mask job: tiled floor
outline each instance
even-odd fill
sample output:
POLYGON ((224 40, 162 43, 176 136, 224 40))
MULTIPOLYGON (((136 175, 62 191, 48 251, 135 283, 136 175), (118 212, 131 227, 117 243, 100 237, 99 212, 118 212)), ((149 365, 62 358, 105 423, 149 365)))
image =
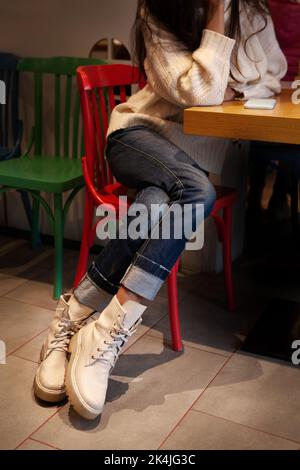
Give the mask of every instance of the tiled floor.
MULTIPOLYGON (((273 361, 240 352, 240 346, 272 294, 272 280, 276 279, 281 295, 299 300, 299 284, 290 273, 290 265, 283 253, 280 258, 283 268, 278 269, 279 277, 272 273, 276 263, 267 268, 260 256, 240 259, 235 268, 238 310, 230 314, 225 307, 222 275, 179 276, 181 322, 185 348, 184 353, 174 353, 170 347, 166 292, 164 288, 147 313, 137 336, 133 338, 120 358, 110 381, 106 407, 102 417, 94 422, 86 422, 78 417, 68 403, 57 406, 42 406, 36 402, 31 389, 42 341, 55 307, 51 294, 51 267, 53 250, 48 247, 33 252, 26 241, 0 238, 0 339, 7 343, 7 365, 0 365, 0 448, 27 450, 84 449, 300 449, 300 369, 278 361, 273 361)), ((65 263, 66 273, 65 288, 71 287, 78 252, 67 250, 65 263)))

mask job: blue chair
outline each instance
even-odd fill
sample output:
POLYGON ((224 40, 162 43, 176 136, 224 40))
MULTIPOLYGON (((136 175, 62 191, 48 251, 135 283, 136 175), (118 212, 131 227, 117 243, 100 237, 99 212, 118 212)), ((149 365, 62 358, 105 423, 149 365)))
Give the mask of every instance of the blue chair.
MULTIPOLYGON (((21 144, 23 127, 22 122, 19 118, 19 77, 17 67, 19 61, 18 57, 10 53, 0 53, 0 80, 4 82, 6 91, 6 104, 0 104, 0 162, 19 157, 21 154, 21 144)), ((27 192, 20 191, 26 215, 30 226, 31 226, 32 214, 30 200, 27 192)), ((6 222, 7 220, 6 200, 5 204, 6 222)))

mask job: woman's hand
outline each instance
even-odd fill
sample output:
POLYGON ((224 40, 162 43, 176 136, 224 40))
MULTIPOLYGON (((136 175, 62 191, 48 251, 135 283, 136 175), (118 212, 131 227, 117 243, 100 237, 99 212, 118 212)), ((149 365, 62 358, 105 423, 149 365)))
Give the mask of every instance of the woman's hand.
POLYGON ((216 32, 220 34, 224 35, 225 31, 224 18, 224 13, 225 5, 224 7, 225 0, 209 0, 208 21, 206 27, 206 29, 216 32))
POLYGON ((224 98, 224 102, 229 101, 235 100, 234 99, 237 95, 236 91, 229 87, 227 87, 224 98))

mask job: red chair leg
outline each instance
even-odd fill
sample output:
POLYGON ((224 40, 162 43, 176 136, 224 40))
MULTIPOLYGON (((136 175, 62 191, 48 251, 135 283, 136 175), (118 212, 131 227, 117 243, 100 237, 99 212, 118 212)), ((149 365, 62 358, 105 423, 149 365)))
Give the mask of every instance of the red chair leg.
POLYGON ((232 218, 232 208, 233 207, 229 206, 223 209, 223 219, 215 212, 212 213, 216 226, 219 240, 222 242, 223 262, 223 266, 225 286, 226 292, 228 309, 231 311, 235 311, 234 291, 233 287, 232 270, 231 240, 232 218))
POLYGON ((82 240, 81 244, 79 257, 74 283, 74 287, 75 289, 86 272, 90 248, 91 231, 93 227, 93 212, 94 210, 93 203, 90 197, 86 191, 85 204, 84 214, 83 231, 82 240))
POLYGON ((169 314, 170 326, 171 330, 172 344, 173 350, 178 351, 182 351, 183 347, 181 338, 180 327, 179 315, 178 300, 177 275, 179 265, 179 261, 177 261, 170 274, 167 281, 168 287, 169 314))
POLYGON ((232 272, 232 258, 231 247, 232 239, 231 235, 232 231, 232 206, 227 206, 229 207, 224 208, 223 216, 224 222, 224 227, 223 250, 223 259, 225 282, 226 290, 228 307, 230 311, 234 311, 236 307, 235 305, 232 272))

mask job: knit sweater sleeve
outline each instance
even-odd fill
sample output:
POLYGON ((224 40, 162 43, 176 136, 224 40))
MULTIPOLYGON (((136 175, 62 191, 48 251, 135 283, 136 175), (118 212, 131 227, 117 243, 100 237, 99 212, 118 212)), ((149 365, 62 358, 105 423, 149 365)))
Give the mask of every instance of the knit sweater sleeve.
POLYGON ((257 84, 249 85, 244 88, 243 93, 245 99, 254 98, 268 98, 281 92, 281 79, 287 74, 287 61, 281 49, 277 40, 272 19, 271 19, 270 15, 267 20, 267 24, 266 28, 256 34, 263 48, 267 61, 267 69, 265 74, 257 84))
POLYGON ((154 23, 150 23, 150 30, 146 29, 144 33, 147 54, 145 62, 145 69, 148 81, 157 94, 169 102, 181 107, 216 105, 223 102, 229 76, 231 54, 235 41, 218 33, 208 30, 204 30, 199 48, 192 53, 184 48, 183 44, 178 41, 174 35, 165 30, 160 28, 154 23))

